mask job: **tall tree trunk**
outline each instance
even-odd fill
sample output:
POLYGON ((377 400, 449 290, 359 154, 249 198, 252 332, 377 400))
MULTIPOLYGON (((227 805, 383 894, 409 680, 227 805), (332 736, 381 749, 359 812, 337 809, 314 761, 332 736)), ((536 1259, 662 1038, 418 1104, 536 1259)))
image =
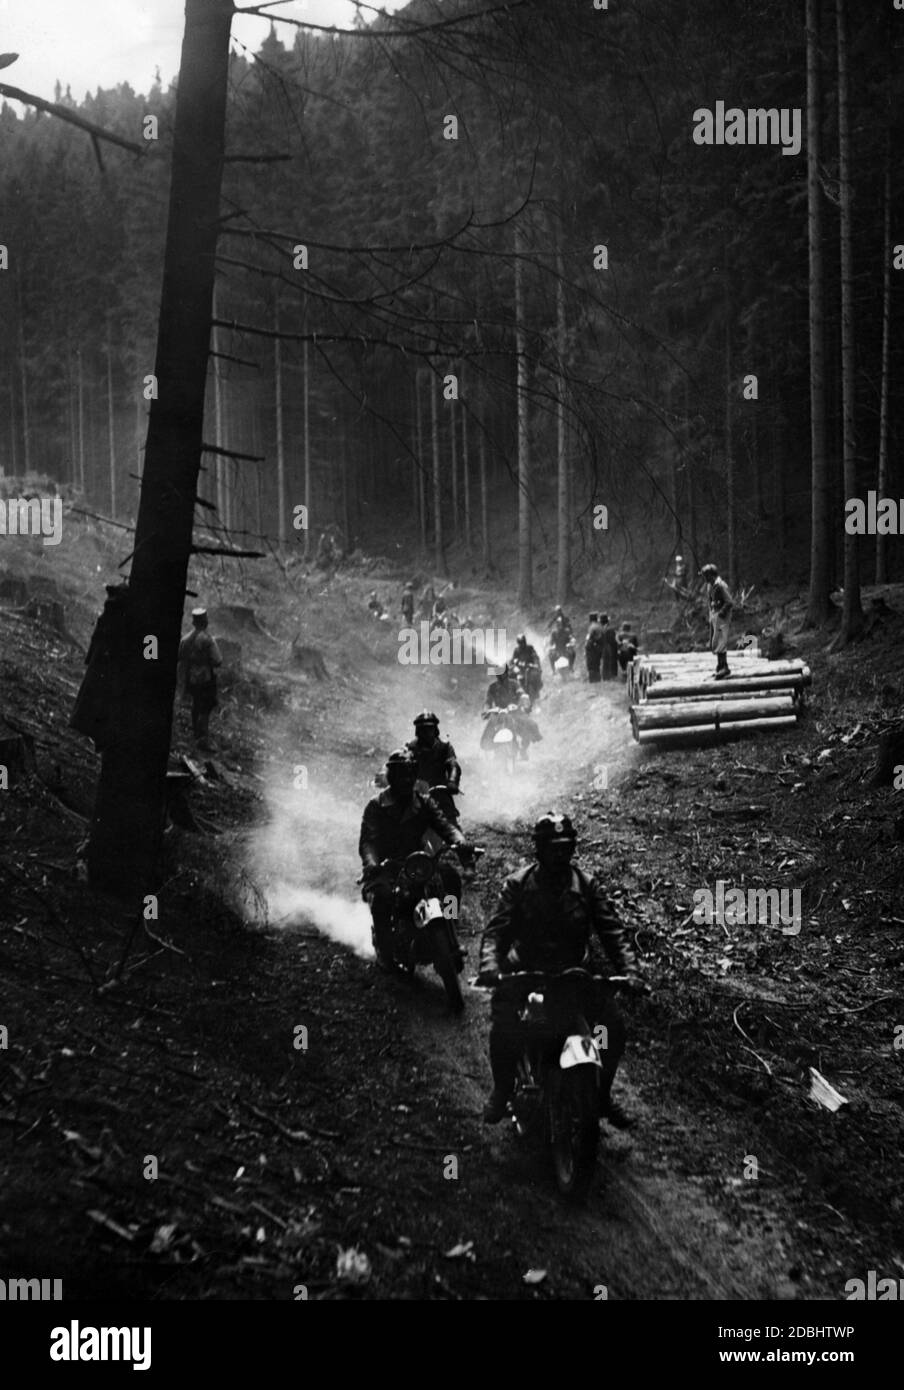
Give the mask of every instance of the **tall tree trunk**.
MULTIPOLYGON (((278 543, 281 551, 287 544, 286 516, 286 486, 282 370, 282 345, 280 337, 276 336, 274 340, 275 402, 275 414, 277 469, 277 527, 278 543)), ((279 296, 277 287, 274 303, 274 328, 277 335, 279 334, 280 319, 279 314, 279 296)))
POLYGON ((445 566, 441 501, 441 467, 438 426, 436 374, 431 370, 432 469, 433 487, 434 531, 434 566, 437 576, 444 574, 445 566))
POLYGON ((28 384, 24 323, 21 287, 17 280, 18 333, 20 372, 22 433, 23 441, 23 471, 27 475, 31 470, 30 430, 28 384))
POLYGON ((688 540, 687 545, 693 567, 691 573, 695 574, 700 565, 700 561, 697 537, 697 525, 694 453, 692 438, 690 408, 690 378, 688 370, 683 372, 683 410, 685 421, 685 439, 684 462, 686 481, 687 516, 688 524, 688 540))
MULTIPOLYGON (((472 549, 472 523, 470 467, 468 434, 468 410, 463 398, 461 412, 462 473, 463 483, 464 529, 464 540, 466 553, 470 556, 472 549)), ((463 372, 461 379, 463 381, 463 372)))
MULTIPOLYGON (((215 454, 212 466, 216 482, 216 496, 217 520, 220 527, 228 529, 229 525, 227 485, 227 459, 215 454)), ((220 358, 214 355, 212 359, 214 410, 214 442, 217 447, 224 447, 222 424, 222 402, 220 372, 220 358)), ((215 318, 220 316, 220 299, 219 288, 215 282, 213 292, 213 314, 215 318)), ((215 355, 221 350, 221 334, 219 329, 215 327, 212 333, 212 346, 215 355)))
POLYGON ((345 538, 346 553, 351 553, 353 548, 352 539, 352 526, 350 496, 350 459, 351 453, 347 431, 343 431, 342 440, 341 494, 342 514, 342 521, 345 538))
POLYGON ((11 372, 9 379, 8 388, 10 407, 9 414, 10 448, 11 471, 13 476, 17 476, 18 470, 18 450, 16 432, 14 379, 11 372))
POLYGON ((518 506, 518 545, 519 565, 518 600, 523 607, 532 602, 532 561, 531 506, 527 384, 528 380, 524 318, 522 268, 523 240, 520 229, 516 224, 514 236, 515 261, 514 265, 515 329, 517 412, 518 506))
POLYGON ((491 558, 490 549, 488 499, 487 458, 486 447, 486 434, 485 425, 481 421, 481 429, 479 437, 479 467, 480 489, 481 525, 481 550, 482 562, 485 568, 489 570, 491 558))
POLYGON ((310 443, 310 408, 309 359, 309 344, 305 339, 302 356, 303 392, 303 455, 304 477, 304 501, 307 526, 304 541, 304 561, 309 562, 311 550, 312 467, 310 443))
MULTIPOLYGON (((888 482, 889 360, 890 354, 892 241, 891 236, 891 135, 886 133, 884 200, 884 226, 883 245, 884 255, 883 278, 881 368, 877 485, 877 496, 884 497, 888 482)), ((887 536, 876 533, 875 582, 880 585, 887 582, 887 536)))
POLYGON ((808 626, 818 626, 825 622, 831 612, 830 587, 832 534, 830 504, 831 481, 826 444, 826 425, 823 256, 822 247, 822 209, 819 171, 821 126, 819 30, 819 0, 806 0, 807 126, 807 183, 809 274, 809 316, 811 439, 811 530, 810 583, 806 621, 808 626))
POLYGON ((557 564, 556 602, 563 605, 568 602, 571 592, 571 548, 570 485, 567 446, 566 396, 565 373, 566 343, 566 327, 563 254, 559 243, 556 254, 557 283, 556 288, 557 352, 559 375, 557 410, 557 564))
POLYGON ((420 370, 416 370, 414 380, 416 431, 416 471, 417 505, 420 545, 422 552, 426 555, 427 543, 426 493, 424 459, 425 455, 423 421, 420 384, 421 376, 420 370))
POLYGON ((457 444, 456 413, 456 400, 448 401, 448 410, 452 489, 453 540, 457 544, 460 539, 460 507, 457 444))
POLYGON ((113 391, 113 379, 112 366, 113 358, 111 318, 108 313, 106 325, 107 387, 109 474, 110 498, 110 518, 117 519, 116 463, 115 450, 115 421, 113 391))
POLYGON ((86 461, 84 415, 84 387, 82 353, 80 347, 76 350, 77 372, 78 426, 78 472, 80 489, 84 497, 86 487, 85 467, 86 461))
MULTIPOLYGON (((854 324, 854 293, 852 219, 851 136, 850 122, 847 25, 845 0, 836 0, 840 211, 841 350, 843 427, 844 499, 856 497, 858 488, 855 407, 856 379, 854 324)), ((858 635, 863 625, 860 589, 858 537, 844 532, 844 586, 841 641, 846 643, 858 635)))
POLYGON ((732 591, 736 590, 738 583, 737 531, 736 522, 736 475, 733 431, 734 401, 731 305, 730 285, 726 261, 725 272, 726 299, 725 304, 725 409, 724 432, 726 497, 726 534, 728 554, 728 582, 732 591))
POLYGON ((171 732, 178 649, 192 539, 195 502, 201 454, 222 168, 232 0, 187 0, 175 118, 169 210, 155 368, 159 399, 152 400, 145 467, 132 562, 123 659, 123 685, 113 741, 104 751, 87 855, 91 881, 139 897, 157 873, 165 816, 165 784, 171 732))

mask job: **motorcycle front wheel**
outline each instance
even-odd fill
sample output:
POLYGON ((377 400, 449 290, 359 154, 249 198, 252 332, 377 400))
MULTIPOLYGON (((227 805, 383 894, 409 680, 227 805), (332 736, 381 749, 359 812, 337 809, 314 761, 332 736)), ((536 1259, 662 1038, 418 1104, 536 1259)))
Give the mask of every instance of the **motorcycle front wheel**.
POLYGON ((555 1113, 553 1118, 552 1158, 557 1187, 563 1196, 574 1202, 582 1202, 586 1199, 595 1172, 599 1143, 598 1085, 595 1067, 581 1065, 560 1072, 553 1102, 555 1113))
POLYGON ((462 1012, 465 1006, 455 961, 447 930, 441 927, 434 932, 432 944, 434 968, 442 980, 450 1007, 457 1013, 462 1012))

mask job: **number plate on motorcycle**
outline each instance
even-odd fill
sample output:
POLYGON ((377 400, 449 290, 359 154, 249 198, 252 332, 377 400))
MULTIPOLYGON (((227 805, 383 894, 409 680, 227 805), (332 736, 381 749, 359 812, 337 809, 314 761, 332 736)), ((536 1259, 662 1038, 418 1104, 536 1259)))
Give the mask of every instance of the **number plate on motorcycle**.
POLYGON ((415 925, 419 928, 424 928, 432 922, 443 917, 442 907, 438 898, 431 898, 423 899, 416 904, 413 915, 415 925))
POLYGON ((566 1040, 560 1058, 560 1066, 564 1069, 583 1064, 593 1064, 601 1067, 601 1063, 596 1046, 590 1037, 581 1035, 571 1035, 566 1040))

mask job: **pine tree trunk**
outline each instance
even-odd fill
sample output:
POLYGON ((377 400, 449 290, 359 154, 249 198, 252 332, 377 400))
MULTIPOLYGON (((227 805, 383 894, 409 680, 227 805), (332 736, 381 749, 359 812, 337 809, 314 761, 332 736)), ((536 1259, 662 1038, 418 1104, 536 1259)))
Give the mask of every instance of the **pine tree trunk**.
POLYGON ((434 519, 434 567, 437 575, 443 574, 445 566, 441 501, 441 466, 438 423, 436 374, 431 369, 431 404, 432 450, 433 501, 434 519))
POLYGON ((570 490, 567 443, 565 365, 566 351, 566 328, 563 255, 558 244, 556 259, 557 284, 556 292, 557 351, 559 375, 557 410, 557 565, 556 602, 563 605, 568 602, 571 592, 571 526, 569 494, 570 490))
POLYGON ((14 379, 11 373, 8 387, 10 407, 9 414, 10 446, 11 472, 13 476, 17 476, 18 470, 18 450, 16 432, 14 379))
POLYGON ((421 551, 426 554, 427 544, 426 494, 424 460, 425 455, 423 421, 420 384, 421 373, 418 369, 415 373, 414 383, 416 430, 416 470, 417 504, 420 544, 421 551))
MULTIPOLYGON (((883 246, 884 252, 882 321, 881 371, 877 487, 877 497, 884 497, 888 482, 889 360, 890 354, 892 241, 891 234, 891 137, 887 132, 885 153, 884 226, 883 246)), ((887 536, 876 533, 875 582, 880 585, 887 582, 887 536)))
MULTIPOLYGON (((463 400, 461 413, 462 471, 463 482, 464 528, 464 540, 466 553, 470 556, 472 549, 472 524, 471 501, 470 466, 468 436, 468 410, 463 400)), ((463 372, 461 379, 463 381, 463 372)))
POLYGON ((116 464, 115 451, 115 424, 112 365, 113 357, 111 319, 108 313, 106 327, 107 387, 109 472, 110 498, 110 517, 115 520, 117 516, 116 464))
MULTIPOLYGON (((286 490, 282 369, 282 347, 281 340, 277 335, 274 339, 275 402, 275 416, 277 467, 277 533, 280 550, 284 549, 287 543, 286 514, 286 490)), ((280 324, 278 287, 274 303, 274 329, 278 335, 280 324)))
POLYGON ((188 571, 201 452, 223 156, 232 0, 187 0, 175 117, 169 209, 155 368, 159 395, 151 406, 144 477, 133 552, 116 741, 104 750, 87 858, 91 881, 139 897, 156 876, 164 826, 166 769, 170 745, 177 658, 188 571))
POLYGON ((810 396, 811 418, 811 529, 810 582, 806 621, 808 626, 821 626, 831 613, 830 586, 832 535, 830 506, 831 484, 826 435, 823 255, 822 246, 822 198, 819 175, 821 125, 819 51, 819 0, 806 0, 807 100, 807 160, 809 284, 810 396))
MULTIPOLYGON (((854 325, 854 287, 852 228, 852 192, 847 20, 844 0, 836 0, 840 214, 841 344, 843 427, 844 499, 856 497, 858 488, 855 409, 856 375, 854 325)), ((844 586, 841 642, 851 641, 863 628, 860 588, 858 536, 844 533, 844 586)))
POLYGON ((21 406, 23 448, 23 470, 26 475, 31 472, 30 449, 30 431, 28 385, 24 328, 24 318, 21 289, 17 280, 18 332, 19 358, 20 362, 21 406))
POLYGON ((516 224, 515 233, 515 255, 514 272, 516 375, 518 503, 518 545, 519 565, 518 600, 523 607, 532 602, 532 554, 530 468, 528 431, 527 367, 522 279, 523 238, 516 224))
POLYGON ((311 546, 312 468, 310 442, 310 426, 309 345, 305 339, 302 356, 303 394, 303 442, 304 490, 306 525, 304 544, 304 558, 306 563, 310 560, 311 546))
POLYGON ((84 497, 86 489, 85 460, 86 453, 85 446, 84 413, 84 389, 82 356, 81 347, 76 350, 77 372, 78 424, 78 469, 80 490, 84 497))
POLYGON ((729 586, 733 592, 737 589, 738 581, 737 531, 736 524, 736 485, 733 428, 733 376, 731 298, 726 263, 725 344, 725 410, 724 433, 726 496, 726 528, 728 572, 729 586))
MULTIPOLYGON (((228 462, 221 455, 214 455, 212 466, 216 482, 216 502, 218 525, 228 530, 229 524, 226 467, 228 462)), ((211 360, 211 368, 213 373, 214 403, 214 442, 217 447, 223 447, 222 405, 219 358, 215 354, 211 360)), ((213 292, 213 317, 220 317, 219 289, 215 282, 213 292)), ((220 329, 214 328, 212 334, 212 346, 214 354, 220 352, 221 340, 220 329)))
POLYGON ((460 541, 460 503, 457 446, 456 411, 456 402, 452 399, 448 404, 448 411, 452 490, 453 539, 456 544, 460 541))
POLYGON ((486 436, 485 427, 482 427, 479 437, 480 502, 481 510, 481 548, 482 562, 485 568, 490 569, 490 548, 488 498, 487 460, 486 451, 486 436))

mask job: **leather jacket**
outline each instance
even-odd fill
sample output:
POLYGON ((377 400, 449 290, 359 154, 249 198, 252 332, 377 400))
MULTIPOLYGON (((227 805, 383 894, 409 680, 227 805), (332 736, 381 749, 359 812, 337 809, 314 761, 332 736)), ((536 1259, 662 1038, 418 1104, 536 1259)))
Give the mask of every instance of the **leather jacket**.
POLYGON ((376 867, 385 859, 402 861, 411 853, 422 848, 423 836, 428 829, 433 829, 449 845, 458 845, 466 843, 464 836, 442 813, 434 801, 428 796, 413 793, 410 801, 400 803, 391 789, 386 789, 368 803, 363 814, 359 843, 359 852, 365 871, 376 867))
POLYGON ((533 864, 507 877, 495 910, 482 934, 479 973, 509 973, 516 970, 558 971, 575 966, 594 966, 591 938, 594 931, 604 949, 615 974, 631 974, 637 966, 634 951, 600 881, 572 864, 569 879, 563 888, 551 882, 539 864, 533 864))
POLYGON ((430 748, 416 738, 409 741, 406 746, 416 757, 418 764, 418 777, 432 787, 441 785, 457 789, 461 778, 461 767, 457 760, 454 748, 449 740, 438 738, 430 748))

